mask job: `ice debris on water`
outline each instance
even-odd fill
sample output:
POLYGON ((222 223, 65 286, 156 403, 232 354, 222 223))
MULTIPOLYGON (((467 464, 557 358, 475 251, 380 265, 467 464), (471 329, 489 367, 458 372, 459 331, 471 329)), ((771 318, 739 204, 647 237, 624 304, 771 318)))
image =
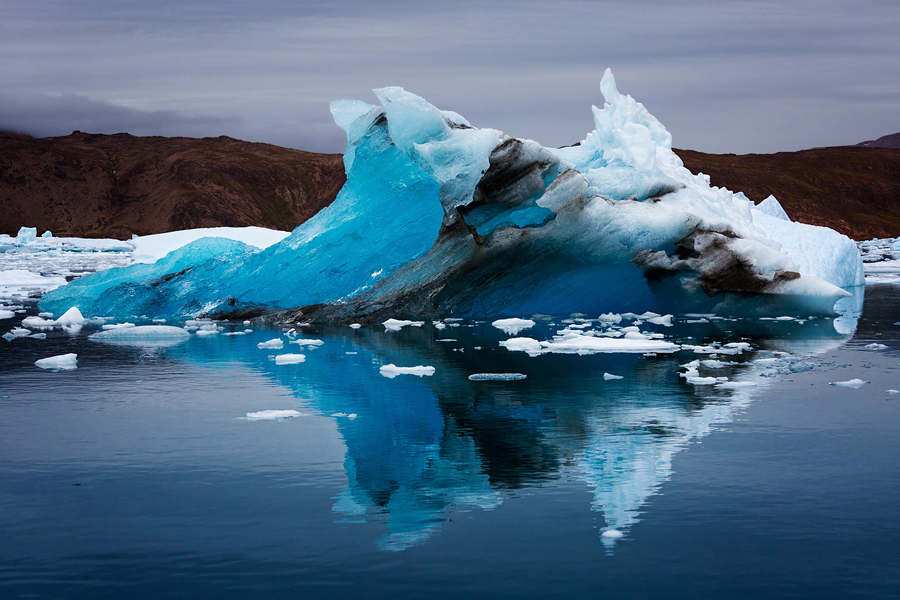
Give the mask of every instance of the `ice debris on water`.
POLYGON ((536 142, 510 137, 497 130, 475 128, 397 86, 375 90, 380 106, 345 99, 331 104, 332 115, 348 136, 344 162, 348 179, 335 201, 280 241, 264 248, 221 237, 198 238, 149 264, 135 264, 86 276, 48 293, 41 301, 41 309, 54 311, 76 305, 87 314, 179 316, 249 308, 315 307, 311 318, 350 322, 364 315, 375 321, 389 310, 436 319, 451 314, 469 317, 483 315, 589 313, 695 306, 698 311, 754 312, 767 302, 803 314, 830 314, 845 286, 861 284, 861 262, 854 242, 830 230, 784 220, 772 199, 760 210, 742 194, 711 186, 707 177, 690 173, 672 150, 671 134, 639 102, 617 90, 613 73, 606 71, 599 86, 607 103, 593 111, 595 129, 578 145, 561 149, 545 148, 536 142))
POLYGON ((268 410, 246 413, 246 419, 250 421, 265 420, 284 420, 304 416, 303 413, 296 410, 279 410, 268 410))
POLYGON ((279 349, 283 348, 284 343, 281 338, 274 338, 267 341, 258 343, 257 346, 260 349, 279 349))
POLYGON ((604 380, 619 380, 625 378, 622 376, 616 375, 608 373, 609 372, 604 372, 603 376, 604 380))
POLYGON ((525 374, 517 373, 476 373, 468 376, 468 379, 474 381, 508 381, 523 380, 527 377, 525 374))
POLYGON ((399 320, 392 318, 381 323, 385 326, 385 331, 398 331, 407 326, 420 327, 424 326, 424 321, 399 320))
POLYGON ((620 539, 624 537, 624 535, 621 531, 614 529, 606 529, 601 535, 602 537, 610 539, 620 539))
POLYGON ((888 394, 897 395, 895 394, 900 394, 900 390, 894 389, 889 389, 884 391, 888 394))
POLYGON ((845 381, 833 382, 829 382, 829 385, 833 386, 844 387, 855 389, 858 389, 871 382, 866 381, 856 378, 849 380, 845 381))
POLYGON ((427 376, 432 376, 435 372, 435 367, 429 366, 399 367, 393 364, 389 364, 380 367, 379 371, 382 376, 392 379, 399 375, 412 375, 420 377, 427 376))
POLYGON ((513 318, 494 320, 492 326, 501 330, 508 335, 515 335, 524 329, 528 329, 534 326, 535 322, 529 319, 513 318))
POLYGON ((296 364, 300 363, 305 362, 306 358, 305 354, 288 353, 277 355, 276 354, 275 361, 276 365, 296 364))
POLYGON ((127 341, 131 340, 138 341, 166 340, 181 341, 190 337, 190 334, 182 328, 173 326, 159 325, 146 325, 141 326, 111 329, 95 333, 89 336, 89 340, 102 342, 109 341, 127 341))
POLYGON ((69 353, 67 354, 59 355, 37 360, 34 364, 42 369, 51 370, 71 370, 77 368, 77 354, 73 353, 69 353))
POLYGON ((877 350, 882 350, 887 348, 888 346, 884 344, 878 343, 871 343, 864 346, 866 349, 877 350))

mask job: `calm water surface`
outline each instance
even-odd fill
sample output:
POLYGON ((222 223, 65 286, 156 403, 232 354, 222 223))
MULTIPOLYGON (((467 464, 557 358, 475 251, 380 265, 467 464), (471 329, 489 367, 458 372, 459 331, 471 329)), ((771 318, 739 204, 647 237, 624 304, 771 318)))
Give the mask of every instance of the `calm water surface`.
MULTIPOLYGON (((527 356, 498 346, 507 336, 486 323, 463 322, 448 328, 307 328, 300 335, 325 342, 315 350, 288 343, 279 351, 256 347, 283 332, 258 329, 243 336, 199 336, 171 346, 109 345, 88 340, 89 326, 76 335, 50 331, 46 340, 20 339, 0 343, 0 598, 434 598, 614 598, 898 598, 900 592, 900 395, 885 393, 900 386, 900 286, 869 286, 856 334, 840 335, 830 320, 795 321, 723 320, 652 328, 682 343, 749 341, 752 350, 716 359, 738 363, 700 372, 757 385, 730 389, 686 384, 680 364, 711 357, 687 351, 657 356, 616 354, 527 356), (78 369, 51 373, 32 365, 40 357, 76 351, 78 369), (435 366, 434 376, 383 378, 379 366, 435 366), (302 416, 283 420, 247 420, 248 412, 298 410, 302 416), (520 381, 469 381, 468 375, 482 372, 523 373, 520 381), (305 363, 277 366, 270 355, 303 351, 305 363), (856 390, 827 384, 855 378, 871 382, 856 390)), ((563 326, 558 319, 519 334, 544 340, 563 326)))

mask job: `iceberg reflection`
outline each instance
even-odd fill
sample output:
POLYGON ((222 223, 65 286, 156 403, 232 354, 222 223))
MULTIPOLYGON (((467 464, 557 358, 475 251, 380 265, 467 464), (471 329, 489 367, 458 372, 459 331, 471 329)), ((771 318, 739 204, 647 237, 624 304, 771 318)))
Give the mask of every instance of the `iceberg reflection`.
MULTIPOLYGON (((401 550, 428 540, 456 512, 497 507, 515 490, 559 481, 582 482, 594 492, 591 508, 603 516, 602 541, 610 548, 639 521, 643 507, 673 473, 673 456, 720 425, 730 423, 766 385, 812 356, 837 347, 849 339, 828 319, 743 320, 696 316, 679 318, 664 336, 689 348, 670 354, 546 354, 534 357, 500 347, 505 335, 485 322, 454 322, 450 338, 445 327, 427 326, 386 332, 381 328, 307 328, 302 334, 325 342, 308 350, 305 364, 280 365, 256 343, 273 335, 269 330, 242 336, 193 339, 174 350, 195 361, 241 361, 293 392, 301 410, 333 417, 346 446, 347 488, 336 495, 333 512, 338 522, 382 522, 387 530, 378 543, 383 550, 401 550), (400 375, 389 379, 379 373, 380 365, 434 366, 433 376, 400 375), (470 374, 486 372, 527 374, 524 380, 469 380, 470 374), (681 375, 692 368, 711 385, 694 385, 681 375), (604 377, 609 372, 623 379, 604 377)), ((542 320, 529 334, 546 339, 565 326, 542 320)), ((581 318, 584 329, 598 324, 581 318)))

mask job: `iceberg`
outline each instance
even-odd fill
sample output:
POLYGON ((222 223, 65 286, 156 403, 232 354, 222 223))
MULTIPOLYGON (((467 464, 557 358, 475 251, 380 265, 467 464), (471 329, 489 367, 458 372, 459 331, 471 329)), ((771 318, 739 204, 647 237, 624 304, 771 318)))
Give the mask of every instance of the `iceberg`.
POLYGON ((772 198, 756 208, 743 194, 711 186, 706 176, 689 172, 672 150, 672 136, 639 102, 619 91, 609 69, 599 85, 606 102, 602 108, 593 107, 595 129, 573 147, 553 149, 491 129, 473 127, 457 113, 443 111, 398 86, 374 90, 381 106, 350 99, 330 104, 335 121, 348 135, 344 162, 348 180, 335 201, 283 239, 262 249, 214 238, 199 239, 151 264, 130 266, 90 275, 48 293, 39 304, 44 311, 77 305, 85 314, 123 317, 141 313, 176 319, 201 315, 240 319, 278 309, 285 321, 360 323, 453 317, 514 317, 531 314, 678 312, 733 314, 833 314, 836 301, 850 295, 840 288, 861 284, 861 263, 854 246, 833 231, 791 222, 772 198))

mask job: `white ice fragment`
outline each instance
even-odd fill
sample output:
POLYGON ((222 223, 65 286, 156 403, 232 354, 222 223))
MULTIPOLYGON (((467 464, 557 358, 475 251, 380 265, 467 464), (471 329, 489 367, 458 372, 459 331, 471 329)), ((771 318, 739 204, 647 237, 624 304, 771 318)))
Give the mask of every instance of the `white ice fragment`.
POLYGON ((151 326, 140 326, 114 329, 103 331, 90 335, 89 339, 96 341, 125 341, 134 340, 138 341, 159 340, 165 340, 180 341, 188 338, 190 334, 183 329, 179 327, 159 325, 151 326))
POLYGON ((474 381, 507 381, 522 380, 526 378, 526 374, 514 373, 476 373, 469 376, 468 379, 474 381))
POLYGON ((439 342, 456 342, 457 340, 458 339, 448 338, 444 338, 440 339, 437 339, 434 341, 439 342))
POLYGON ((530 338, 511 338, 504 341, 500 341, 499 345, 504 347, 511 351, 522 351, 527 353, 531 356, 536 356, 540 354, 542 350, 542 346, 537 340, 530 338))
POLYGON ((347 418, 351 420, 354 420, 358 417, 357 413, 351 413, 347 415, 347 418))
POLYGON ((897 395, 895 394, 900 394, 900 390, 894 389, 889 389, 884 391, 888 394, 897 395))
POLYGON ((721 382, 716 385, 717 388, 734 389, 748 387, 753 387, 757 385, 757 383, 750 381, 724 381, 726 382, 721 382))
POLYGON ((393 364, 381 366, 379 371, 382 376, 393 379, 396 376, 405 374, 419 376, 417 377, 428 376, 432 376, 435 372, 435 367, 429 366, 399 367, 393 364))
POLYGON ((871 343, 864 346, 867 349, 878 350, 882 350, 887 348, 888 346, 884 344, 878 343, 871 343))
POLYGON ((60 318, 56 320, 56 324, 61 326, 72 325, 83 325, 85 321, 85 318, 77 307, 72 307, 63 314, 60 318))
POLYGON ((612 324, 619 324, 622 320, 622 316, 618 314, 610 313, 605 313, 600 315, 598 319, 601 323, 612 324))
POLYGON ((245 335, 248 333, 243 331, 238 331, 240 332, 229 332, 222 334, 225 336, 232 336, 245 335))
POLYGON ((77 368, 77 354, 73 353, 59 355, 37 360, 34 364, 40 368, 50 370, 71 370, 77 368))
POLYGON ((654 317, 647 319, 647 322, 658 325, 662 325, 668 327, 672 327, 672 321, 673 315, 669 314, 666 315, 654 317))
POLYGON ((625 378, 622 376, 615 375, 607 372, 606 371, 603 375, 604 380, 619 380, 625 378))
POLYGON ((275 338, 264 342, 257 343, 258 348, 263 349, 279 349, 283 348, 283 340, 279 338, 275 338))
POLYGON ((208 336, 215 335, 219 333, 217 329, 204 329, 200 328, 202 329, 197 330, 196 335, 199 336, 208 336))
POLYGON ((397 331, 401 330, 404 326, 410 326, 421 327, 424 323, 423 321, 419 321, 401 320, 391 318, 384 322, 385 331, 397 331))
POLYGON ((303 416, 303 414, 295 410, 264 410, 256 412, 246 413, 246 418, 251 421, 264 420, 283 420, 303 416))
POLYGON ((361 328, 361 324, 357 323, 353 323, 348 326, 352 329, 357 329, 361 328))
POLYGON ((19 327, 15 327, 8 333, 17 338, 22 337, 26 337, 30 336, 32 332, 28 329, 23 328, 19 327))
POLYGON ((601 535, 602 537, 610 539, 620 539, 624 537, 624 535, 621 531, 614 529, 610 529, 605 531, 601 535))
POLYGON ((316 347, 325 344, 321 339, 307 339, 299 338, 288 342, 304 346, 316 347))
POLYGON ((841 387, 845 387, 854 389, 858 389, 871 382, 866 381, 856 378, 847 381, 833 382, 829 382, 829 385, 841 387))
POLYGON ((305 362, 306 358, 305 354, 297 354, 288 353, 284 354, 278 355, 275 358, 276 365, 296 364, 300 363, 305 362))
POLYGON ((244 320, 242 324, 245 326, 249 326, 251 323, 252 322, 248 320, 244 320))
MULTIPOLYGON (((21 324, 26 327, 42 329, 51 329, 56 326, 56 320, 49 320, 36 316, 32 316, 24 318, 21 324)), ((10 316, 15 313, 10 312, 10 316)), ((4 311, 0 311, 1 314, 4 311)))
POLYGON ((156 318, 152 319, 153 324, 154 323, 163 323, 167 322, 167 319, 163 318, 156 318))
POLYGON ((119 329, 123 329, 133 327, 135 327, 135 323, 125 322, 124 323, 114 324, 106 324, 102 325, 101 329, 104 330, 119 329))
POLYGON ((508 335, 515 335, 521 331, 532 327, 535 325, 535 321, 529 319, 511 318, 495 320, 492 324, 492 326, 501 330, 508 335))

